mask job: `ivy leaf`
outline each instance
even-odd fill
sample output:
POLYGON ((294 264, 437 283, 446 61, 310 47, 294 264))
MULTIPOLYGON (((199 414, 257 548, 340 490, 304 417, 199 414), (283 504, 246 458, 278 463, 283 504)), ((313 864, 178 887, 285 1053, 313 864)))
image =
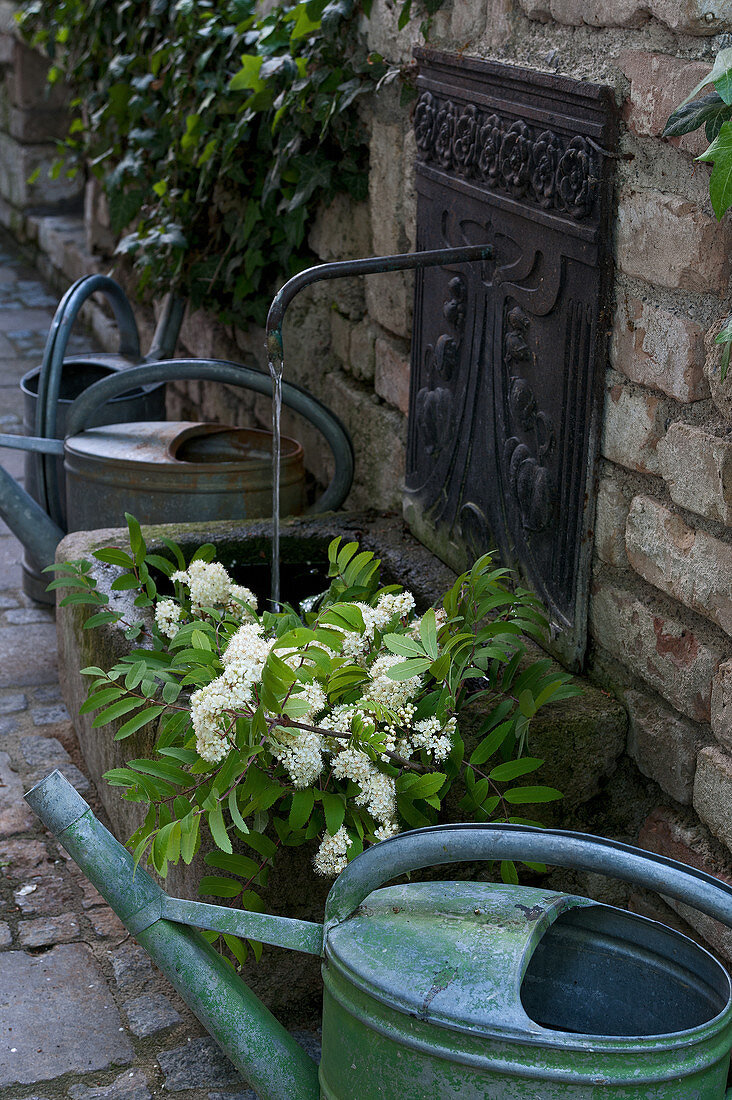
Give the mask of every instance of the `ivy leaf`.
POLYGON ((662 136, 667 138, 674 137, 679 137, 691 132, 703 125, 717 124, 721 128, 722 123, 730 117, 730 108, 716 91, 690 103, 686 104, 676 109, 669 118, 664 129, 662 136))
POLYGON ((709 74, 700 81, 682 102, 679 107, 684 106, 694 99, 701 90, 710 84, 714 84, 718 91, 717 81, 721 82, 722 86, 726 91, 732 65, 732 48, 727 48, 718 53, 712 69, 709 74))
POLYGON ((719 221, 732 203, 732 121, 726 121, 722 127, 717 137, 709 148, 696 159, 706 162, 712 162, 714 166, 710 180, 710 196, 716 217, 719 221))

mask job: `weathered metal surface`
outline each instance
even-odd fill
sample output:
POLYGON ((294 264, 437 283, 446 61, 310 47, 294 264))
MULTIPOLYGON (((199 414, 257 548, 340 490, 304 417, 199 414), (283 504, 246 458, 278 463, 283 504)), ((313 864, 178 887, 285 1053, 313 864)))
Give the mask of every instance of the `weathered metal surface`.
MULTIPOLYGON (((272 392, 272 381, 269 375, 247 366, 221 360, 199 359, 174 359, 131 368, 123 379, 112 377, 100 380, 83 393, 68 412, 67 430, 70 437, 87 427, 96 409, 117 394, 124 391, 124 381, 141 385, 158 380, 171 381, 175 379, 204 379, 238 386, 271 396, 272 392)), ((334 462, 334 473, 329 485, 310 510, 314 512, 334 510, 340 506, 350 490, 353 477, 353 451, 349 434, 338 417, 310 393, 297 385, 283 382, 283 403, 313 424, 323 436, 332 451, 334 462)))
POLYGON ((724 1094, 732 1026, 729 978, 721 966, 689 940, 644 918, 567 895, 494 884, 428 882, 376 890, 348 920, 329 931, 326 948, 321 1087, 323 1097, 375 1099, 390 1095, 411 1100, 428 1096, 512 1100, 613 1097, 676 1100, 693 1097, 721 1100, 724 1094))
MULTIPOLYGON (((198 933, 173 923, 182 920, 251 934, 250 914, 234 914, 230 925, 224 908, 170 899, 140 867, 132 877, 132 856, 98 823, 81 797, 56 771, 25 797, 265 1100, 313 1100, 318 1095, 329 1100, 421 1100, 431 1097, 477 1100, 605 1100, 722 1100, 725 1094, 732 1030, 730 977, 711 955, 675 931, 636 915, 567 894, 488 883, 428 882, 378 888, 388 878, 435 863, 472 859, 522 858, 605 872, 658 888, 732 924, 732 887, 668 859, 593 837, 518 826, 442 826, 402 835, 365 851, 337 880, 328 899, 323 971, 325 989, 319 1094, 314 1065, 198 933)), ((258 915, 274 941, 305 950, 317 948, 321 926, 258 915)))
MULTIPOLYGON (((314 1063, 199 932, 161 918, 135 934, 136 938, 263 1100, 318 1100, 317 1070, 314 1063)), ((133 857, 98 821, 82 798, 57 771, 26 794, 27 801, 123 921, 132 923, 136 913, 160 901, 164 891, 141 866, 134 869, 133 857), (87 809, 79 816, 82 802, 87 809)))
POLYGON ((504 563, 515 567, 550 608, 557 654, 568 663, 579 667, 585 650, 587 590, 595 492, 593 473, 600 423, 610 264, 611 169, 615 134, 612 89, 518 68, 419 49, 419 96, 414 116, 417 151, 417 249, 425 249, 493 240, 494 260, 480 268, 449 265, 419 273, 416 280, 409 412, 405 516, 417 536, 457 571, 479 554, 497 548, 504 563))
MULTIPOLYGON (((124 524, 124 512, 130 512, 143 524, 259 517, 270 514, 272 484, 271 435, 262 431, 176 421, 119 424, 92 428, 66 440, 65 469, 69 530, 93 529, 124 524)), ((284 515, 302 514, 305 502, 305 476, 302 445, 291 439, 283 439, 281 466, 281 508, 284 515)))

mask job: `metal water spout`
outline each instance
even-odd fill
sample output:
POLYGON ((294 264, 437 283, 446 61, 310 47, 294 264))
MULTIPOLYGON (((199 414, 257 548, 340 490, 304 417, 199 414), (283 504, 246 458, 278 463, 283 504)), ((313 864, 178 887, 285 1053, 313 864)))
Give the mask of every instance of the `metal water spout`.
POLYGON ((483 882, 418 882, 384 888, 384 884, 409 872, 446 863, 500 859, 533 861, 609 875, 680 900, 732 927, 732 886, 696 869, 617 842, 571 832, 516 825, 461 824, 429 827, 387 839, 358 855, 334 883, 326 902, 324 925, 169 897, 95 818, 87 803, 57 771, 26 794, 28 803, 94 884, 263 1100, 369 1100, 468 1097, 472 1100, 532 1100, 546 1096, 587 1100, 732 1100, 726 1084, 732 1033, 732 982, 723 967, 697 944, 662 924, 582 897, 549 890, 483 882), (194 928, 212 929, 323 957, 324 995, 320 1070, 194 928))

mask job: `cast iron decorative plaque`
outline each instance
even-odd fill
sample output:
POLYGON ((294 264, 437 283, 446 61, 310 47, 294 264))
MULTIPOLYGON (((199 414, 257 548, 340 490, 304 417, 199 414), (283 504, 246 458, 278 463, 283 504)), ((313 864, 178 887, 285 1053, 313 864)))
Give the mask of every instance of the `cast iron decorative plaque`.
POLYGON ((450 565, 461 570, 479 554, 497 548, 502 563, 515 567, 551 610, 553 648, 565 662, 577 668, 583 660, 595 491, 593 475, 601 416, 610 259, 611 172, 615 132, 615 113, 611 89, 495 63, 417 50, 420 72, 414 122, 417 147, 417 250, 489 242, 495 247, 492 261, 423 270, 416 275, 405 515, 416 536, 450 565))

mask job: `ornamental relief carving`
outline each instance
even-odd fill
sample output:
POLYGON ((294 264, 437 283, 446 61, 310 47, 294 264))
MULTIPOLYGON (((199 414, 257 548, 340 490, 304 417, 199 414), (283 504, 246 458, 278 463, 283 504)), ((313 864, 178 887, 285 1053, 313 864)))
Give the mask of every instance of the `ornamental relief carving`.
POLYGON ((497 114, 484 112, 474 105, 456 106, 450 99, 442 101, 426 90, 417 101, 414 117, 415 136, 420 158, 425 163, 434 163, 467 179, 473 179, 515 198, 534 201, 545 210, 556 210, 579 221, 591 215, 595 206, 598 189, 598 167, 592 141, 579 135, 568 140, 552 131, 519 120, 509 124, 497 114))

